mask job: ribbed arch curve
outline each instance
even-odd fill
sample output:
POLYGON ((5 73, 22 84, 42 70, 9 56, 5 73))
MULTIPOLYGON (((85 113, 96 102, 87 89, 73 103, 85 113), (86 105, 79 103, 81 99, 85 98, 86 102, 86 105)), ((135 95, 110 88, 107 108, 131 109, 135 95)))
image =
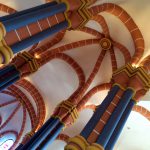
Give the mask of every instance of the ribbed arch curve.
POLYGON ((133 107, 133 111, 137 112, 138 113, 144 117, 148 120, 150 121, 150 111, 142 106, 136 105, 133 107))
POLYGON ((10 113, 7 118, 5 119, 7 120, 4 120, 0 127, 0 130, 4 130, 9 122, 13 119, 16 114, 17 114, 21 107, 21 105, 19 102, 14 108, 12 112, 11 111, 11 115, 10 113))
MULTIPOLYGON (((14 93, 10 93, 12 92, 7 89, 6 91, 3 91, 3 93, 14 97, 16 99, 12 100, 11 100, 7 102, 2 103, 0 106, 1 107, 5 107, 9 105, 11 105, 15 103, 17 103, 17 104, 14 108, 10 115, 6 119, 0 126, 0 131, 4 131, 3 132, 2 136, 4 134, 12 133, 7 130, 7 125, 10 124, 10 123, 15 116, 15 119, 17 114, 18 116, 18 111, 19 113, 21 108, 22 112, 22 118, 21 116, 22 120, 20 125, 20 129, 19 127, 18 131, 14 131, 18 133, 14 135, 17 137, 15 137, 13 145, 11 148, 12 149, 17 145, 19 141, 22 136, 25 129, 26 123, 26 119, 27 117, 26 112, 26 108, 25 106, 19 98, 14 95, 14 93)), ((11 126, 9 128, 11 129, 11 126)), ((9 130, 11 131, 13 130, 11 130, 9 130)))
POLYGON ((20 128, 16 136, 16 138, 13 145, 11 149, 14 149, 20 140, 23 134, 25 129, 27 116, 27 111, 29 114, 29 115, 31 122, 31 130, 35 132, 37 130, 43 125, 44 120, 45 116, 45 112, 44 110, 45 108, 44 102, 42 98, 40 94, 32 84, 24 79, 25 80, 18 82, 19 86, 13 85, 12 85, 2 92, 3 94, 8 95, 15 98, 12 99, 14 100, 7 101, 3 103, 0 104, 0 107, 5 107, 12 104, 17 103, 17 104, 14 109, 10 116, 9 115, 5 122, 1 124, 0 129, 6 130, 5 129, 5 128, 7 125, 15 116, 21 108, 22 114, 22 121, 20 125, 20 128), (22 85, 22 86, 25 90, 30 91, 30 94, 36 102, 38 104, 38 108, 36 109, 40 109, 39 113, 36 114, 34 109, 29 99, 28 98, 18 87, 22 85), (44 111, 44 112, 43 114, 42 111, 44 111), (24 87, 25 85, 25 89, 24 87), (39 98, 41 97, 41 99, 39 98))
POLYGON ((94 112, 96 110, 97 106, 98 105, 92 104, 88 104, 90 105, 86 105, 82 108, 85 109, 90 109, 94 112))
POLYGON ((112 46, 110 50, 109 49, 111 59, 112 67, 112 71, 114 71, 118 68, 117 63, 115 52, 115 48, 119 48, 117 49, 122 53, 124 57, 125 63, 128 63, 131 59, 131 55, 128 49, 122 44, 118 42, 117 42, 114 40, 113 39, 110 34, 109 28, 106 21, 105 22, 105 18, 101 15, 99 14, 98 16, 98 14, 94 16, 93 15, 92 20, 96 21, 94 22, 98 22, 98 24, 102 27, 103 37, 108 38, 111 42, 112 46))
POLYGON ((13 130, 6 130, 8 131, 4 131, 0 132, 0 136, 2 137, 8 134, 13 134, 15 138, 17 138, 18 134, 19 133, 13 130))
POLYGON ((89 102, 90 103, 90 98, 95 94, 98 92, 106 90, 109 90, 110 89, 112 84, 110 83, 103 83, 105 84, 101 84, 94 87, 84 96, 80 102, 79 104, 78 102, 77 109, 79 112, 86 108, 88 106, 92 108, 93 110, 96 109, 94 104, 87 104, 89 102))
POLYGON ((106 21, 105 22, 105 18, 101 15, 96 15, 92 17, 92 20, 98 23, 102 28, 102 33, 101 33, 93 29, 91 30, 94 30, 94 31, 88 31, 90 30, 92 29, 88 29, 87 30, 85 26, 82 30, 81 28, 81 31, 87 32, 87 31, 92 34, 95 32, 98 32, 97 34, 95 33, 95 36, 98 35, 98 33, 101 34, 102 35, 98 37, 104 38, 104 37, 110 40, 110 41, 112 45, 112 46, 109 50, 110 55, 111 59, 112 67, 112 71, 114 71, 118 68, 117 63, 115 52, 115 48, 119 48, 117 49, 122 53, 124 57, 125 63, 128 63, 131 59, 131 55, 128 49, 122 44, 118 42, 117 42, 114 40, 113 39, 110 34, 109 28, 106 21))
POLYGON ((86 26, 82 28, 78 31, 81 31, 94 36, 99 39, 101 39, 104 35, 98 31, 89 27, 86 26))
POLYGON ((91 20, 92 18, 92 20, 100 25, 102 29, 102 33, 103 33, 105 37, 109 38, 110 36, 109 29, 105 19, 102 15, 94 15, 96 16, 92 16, 91 20))
POLYGON ((28 113, 29 113, 30 121, 31 119, 31 124, 32 128, 35 126, 36 122, 37 121, 35 121, 37 117, 34 109, 30 101, 26 95, 18 88, 16 86, 12 85, 13 86, 8 87, 8 89, 1 92, 9 95, 10 95, 14 97, 15 97, 15 101, 11 101, 8 103, 4 103, 7 104, 11 104, 15 102, 19 102, 26 108, 28 113))
POLYGON ((20 130, 16 139, 12 147, 11 148, 12 150, 16 147, 20 140, 22 136, 25 129, 26 123, 27 119, 26 121, 27 117, 26 112, 26 108, 23 104, 23 117, 22 121, 23 119, 20 130))
POLYGON ((32 130, 36 132, 43 124, 45 120, 46 113, 46 109, 45 104, 43 98, 39 92, 34 86, 34 85, 29 82, 28 80, 24 79, 21 80, 14 84, 16 84, 16 85, 21 87, 23 88, 31 95, 35 102, 37 109, 37 114, 36 123, 33 129, 32 130))
POLYGON ((30 54, 36 57, 37 57, 41 54, 47 51, 56 44, 60 42, 63 38, 66 32, 66 30, 64 30, 59 32, 51 39, 49 39, 51 40, 47 42, 44 44, 40 44, 42 45, 38 47, 38 44, 37 47, 31 48, 29 51, 30 54))
POLYGON ((4 4, 0 3, 0 11, 3 12, 10 14, 12 14, 18 11, 16 11, 16 10, 4 4))
POLYGON ((62 134, 64 133, 60 134, 59 134, 57 138, 56 139, 56 140, 60 140, 66 142, 67 144, 67 142, 70 137, 66 134, 62 134))
POLYGON ((144 49, 145 49, 145 45, 143 37, 141 32, 138 27, 128 13, 119 6, 115 4, 111 3, 103 3, 105 4, 95 6, 90 8, 89 10, 92 14, 94 16, 102 12, 107 12, 111 14, 112 14, 120 19, 129 31, 132 37, 134 44, 135 48, 135 52, 133 58, 131 59, 131 63, 133 64, 137 64, 140 60, 143 55, 144 49))

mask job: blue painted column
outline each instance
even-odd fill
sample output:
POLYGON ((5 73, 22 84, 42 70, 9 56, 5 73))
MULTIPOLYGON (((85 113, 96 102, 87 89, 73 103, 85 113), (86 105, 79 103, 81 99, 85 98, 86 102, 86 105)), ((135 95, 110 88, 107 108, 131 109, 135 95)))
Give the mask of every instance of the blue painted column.
POLYGON ((122 116, 130 101, 134 93, 134 91, 132 89, 128 88, 124 93, 122 97, 121 98, 119 103, 110 117, 110 118, 107 122, 99 137, 96 142, 97 143, 104 147, 104 150, 106 146, 114 131, 118 123, 122 116))
POLYGON ((6 85, 0 86, 0 91, 1 91, 7 88, 20 79, 21 78, 17 76, 17 77, 14 78, 10 81, 5 84, 6 85))
POLYGON ((11 80, 15 79, 15 78, 20 76, 20 72, 19 71, 15 69, 15 71, 14 69, 11 73, 9 72, 2 76, 2 78, 0 75, 0 87, 1 87, 10 82, 11 82, 11 80))
POLYGON ((48 125, 50 126, 54 121, 56 119, 51 117, 50 119, 46 121, 42 127, 36 132, 30 140, 31 141, 27 141, 29 142, 25 144, 27 145, 20 144, 16 149, 17 150, 21 150, 19 149, 24 147, 23 146, 25 147, 26 145, 26 147, 32 143, 32 141, 33 143, 35 139, 40 136, 40 135, 48 125))
POLYGON ((45 138, 49 135, 49 132, 50 134, 52 130, 53 132, 53 130, 60 122, 61 121, 57 118, 50 118, 39 130, 39 132, 38 130, 30 140, 29 142, 28 142, 21 148, 18 150, 34 150, 34 148, 38 146, 41 142, 43 142, 45 138))
POLYGON ((22 15, 24 15, 30 13, 34 11, 34 12, 40 10, 38 9, 43 9, 48 7, 53 6, 59 3, 55 2, 57 1, 52 1, 52 2, 45 4, 35 7, 20 11, 13 14, 8 15, 0 17, 0 22, 12 19, 13 17, 13 19, 18 17, 22 15))
POLYGON ((115 96, 119 90, 121 88, 117 85, 114 85, 111 90, 110 90, 108 94, 100 106, 99 106, 94 114, 90 120, 80 134, 82 136, 86 139, 87 139, 90 134, 93 130, 93 129, 96 125, 99 120, 102 116, 105 111, 115 96))
POLYGON ((14 150, 20 150, 23 146, 23 144, 19 144, 19 146, 14 150))
MULTIPOLYGON (((49 145, 55 140, 62 130, 64 126, 61 122, 60 122, 53 131, 53 132, 48 135, 43 142, 41 142, 37 148, 37 149, 41 150, 47 148, 48 144, 49 145)), ((32 148, 35 149, 36 149, 36 147, 32 148)))
POLYGON ((3 74, 4 75, 6 73, 13 71, 15 68, 15 66, 13 65, 10 66, 9 64, 8 66, 4 66, 6 67, 0 69, 0 74, 1 78, 3 74))
POLYGON ((20 79, 20 72, 14 67, 16 66, 10 65, 12 66, 7 66, 4 68, 0 70, 0 91, 3 90, 14 83, 15 82, 20 79))
POLYGON ((52 35, 62 30, 67 28, 69 24, 67 23, 69 22, 65 21, 63 22, 58 24, 39 33, 35 35, 33 35, 33 36, 19 42, 9 47, 12 49, 12 50, 14 54, 26 48, 27 48, 32 45, 35 44, 51 35, 52 35))
POLYGON ((131 112, 134 105, 135 105, 135 101, 133 100, 131 100, 122 116, 119 122, 112 135, 109 141, 106 146, 105 150, 113 150, 114 147, 121 133, 121 131, 122 131, 125 124, 131 112))
MULTIPOLYGON (((62 13, 66 11, 67 7, 65 3, 61 3, 56 5, 53 6, 53 5, 49 7, 47 7, 43 9, 39 9, 36 11, 31 12, 14 18, 7 20, 2 21, 3 24, 7 32, 9 32, 16 29, 20 28, 29 24, 38 21, 36 20, 40 20, 54 15, 58 13, 62 13)), ((45 5, 47 5, 46 3, 45 5)))

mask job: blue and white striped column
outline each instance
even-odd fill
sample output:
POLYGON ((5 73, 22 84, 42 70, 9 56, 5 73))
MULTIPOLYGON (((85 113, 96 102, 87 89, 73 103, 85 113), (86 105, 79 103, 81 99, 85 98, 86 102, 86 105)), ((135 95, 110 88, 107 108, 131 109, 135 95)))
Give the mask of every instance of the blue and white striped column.
POLYGON ((6 88, 14 83, 18 80, 20 79, 20 73, 16 68, 15 66, 11 65, 12 66, 7 66, 4 68, 0 70, 0 91, 4 90, 6 88))
POLYGON ((118 124, 118 123, 122 116, 130 101, 131 100, 134 93, 133 89, 129 88, 123 93, 123 94, 121 98, 119 103, 110 117, 110 118, 107 122, 99 137, 96 142, 96 143, 100 144, 105 150, 107 144, 109 141, 115 129, 118 124))
POLYGON ((105 150, 113 150, 114 147, 121 133, 121 131, 122 131, 125 124, 131 112, 133 107, 134 107, 135 103, 135 101, 133 100, 131 100, 128 105, 120 120, 119 121, 119 122, 112 135, 109 141, 106 146, 105 150))
POLYGON ((54 6, 59 3, 55 2, 57 1, 52 1, 52 2, 38 6, 24 10, 17 12, 13 14, 8 15, 0 17, 0 22, 7 21, 11 20, 13 17, 13 19, 26 14, 30 14, 32 12, 38 11, 39 9, 43 9, 47 7, 54 6))
MULTIPOLYGON (((39 131, 36 132, 34 136, 30 139, 31 140, 24 145, 24 146, 17 150, 32 150, 36 149, 39 145, 39 144, 43 142, 50 133, 51 135, 51 133, 55 128, 56 126, 60 125, 60 120, 57 118, 53 118, 53 117, 49 119, 39 130, 39 131)), ((54 139, 58 132, 56 133, 54 132, 52 136, 52 139, 54 139)))
POLYGON ((39 143, 39 147, 38 145, 37 149, 42 149, 40 150, 45 149, 49 146, 47 145, 49 145, 55 140, 62 130, 64 126, 61 122, 60 122, 50 134, 49 132, 49 134, 45 139, 43 142, 39 143))
POLYGON ((108 94, 100 106, 99 106, 94 114, 90 120, 80 134, 82 136, 86 139, 88 138, 90 134, 93 130, 102 116, 105 111, 115 96, 119 90, 121 88, 117 85, 114 85, 111 90, 110 90, 108 94))
POLYGON ((19 52, 24 49, 25 49, 34 44, 35 44, 51 35, 52 35, 62 30, 67 29, 67 28, 69 25, 67 21, 63 21, 65 22, 62 22, 56 25, 41 32, 35 35, 33 35, 33 36, 19 42, 9 47, 12 49, 12 50, 14 54, 19 52))
POLYGON ((24 13, 21 15, 17 15, 13 18, 6 19, 5 17, 5 19, 1 19, 1 22, 5 28, 6 32, 10 32, 11 31, 22 27, 37 21, 54 15, 58 13, 62 13, 66 11, 67 9, 67 7, 65 3, 62 3, 55 5, 47 3, 48 4, 44 4, 44 6, 43 6, 39 9, 32 9, 35 11, 30 11, 30 13, 24 13))

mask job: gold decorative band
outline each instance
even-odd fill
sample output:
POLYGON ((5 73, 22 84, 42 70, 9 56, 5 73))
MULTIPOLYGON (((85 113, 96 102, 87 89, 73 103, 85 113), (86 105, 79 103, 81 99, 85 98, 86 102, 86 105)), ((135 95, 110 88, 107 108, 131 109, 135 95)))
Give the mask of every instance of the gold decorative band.
POLYGON ((66 11, 69 11, 70 10, 70 6, 67 0, 55 0, 59 3, 65 3, 67 8, 66 11))
POLYGON ((39 66, 39 64, 38 64, 36 59, 29 53, 25 51, 21 53, 19 53, 18 52, 17 57, 21 57, 22 58, 28 63, 29 63, 30 69, 31 69, 31 73, 32 73, 38 70, 39 66))
POLYGON ((86 140, 85 138, 80 135, 76 136, 72 138, 69 138, 68 143, 65 147, 64 149, 67 150, 79 150, 77 149, 85 150, 88 145, 89 147, 89 144, 86 140))
POLYGON ((72 24, 69 18, 68 17, 67 12, 64 13, 65 17, 65 18, 68 23, 68 28, 69 30, 72 26, 72 24))
POLYGON ((4 64, 8 64, 9 63, 11 58, 12 58, 13 54, 13 53, 10 47, 6 45, 2 46, 0 46, 0 50, 1 56, 0 58, 4 60, 0 60, 1 63, 4 64))
POLYGON ((80 29, 80 28, 84 27, 85 24, 90 20, 91 16, 91 14, 88 10, 89 1, 85 0, 80 0, 82 3, 81 7, 78 9, 78 12, 83 19, 82 23, 80 24, 78 28, 80 29))
POLYGON ((93 145, 88 146, 86 150, 104 150, 104 148, 100 145, 96 143, 91 144, 93 145))
POLYGON ((1 21, 0 23, 0 39, 1 41, 6 34, 6 30, 5 27, 1 21))
POLYGON ((117 83, 114 83, 113 86, 120 86, 118 87, 124 91, 126 90, 123 86, 117 83))

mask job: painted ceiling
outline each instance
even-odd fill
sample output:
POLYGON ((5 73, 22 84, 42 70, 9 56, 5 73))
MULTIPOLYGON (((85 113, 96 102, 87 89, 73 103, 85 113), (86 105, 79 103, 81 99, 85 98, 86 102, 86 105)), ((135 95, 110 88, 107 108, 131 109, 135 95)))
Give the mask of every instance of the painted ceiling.
MULTIPOLYGON (((46 119, 48 119, 52 113, 57 104, 66 99, 74 92, 78 85, 78 80, 76 75, 74 72, 67 64, 60 60, 53 60, 44 66, 36 73, 27 78, 26 79, 32 83, 38 90, 42 96, 46 105, 46 119)), ((114 150, 150 150, 150 121, 138 113, 133 110, 130 116, 116 145, 114 150)), ((144 56, 146 56, 149 54, 150 44, 149 40, 150 38, 149 28, 150 24, 149 18, 150 10, 150 0, 99 0, 96 5, 108 2, 116 3, 125 9, 129 13, 136 23, 140 29, 144 37, 146 46, 144 56)), ((83 70, 87 78, 91 72, 92 69, 101 49, 99 44, 95 44, 93 45, 79 48, 66 52, 66 53, 79 63, 83 70)), ((127 30, 121 22, 116 18, 110 14, 102 13, 109 27, 110 33, 114 40, 121 43, 127 47, 133 56, 134 49, 133 42, 130 35, 127 30)), ((88 90, 98 84, 106 83, 110 81, 112 73, 111 65, 111 61, 109 53, 107 53, 103 61, 99 71, 91 85, 88 90)), ((76 123, 72 126, 66 129, 63 133, 69 136, 73 136, 79 134, 90 118, 93 113, 93 109, 84 109, 80 114, 80 116, 76 123)), ((19 11, 25 9, 39 5, 46 2, 43 0, 0 0, 0 3, 7 5, 19 11)), ((93 38, 94 37, 88 34, 79 31, 67 31, 62 41, 53 47, 55 47, 76 41, 93 38)), ((23 117, 23 107, 20 107, 15 115, 9 123, 0 131, 2 132, 10 130, 16 131, 20 130, 21 125, 23 117)), ((2 117, 2 121, 5 122, 11 113, 17 108, 18 104, 14 102, 6 107, 0 107, 0 116, 2 117)), ((105 90, 92 96, 88 103, 97 105, 100 104, 105 97, 108 91, 105 90)), ((65 143, 64 141, 56 140, 53 144, 48 146, 46 150, 63 150, 65 143)), ((150 111, 150 93, 148 93, 142 100, 138 105, 144 107, 150 111)), ((118 68, 125 64, 122 54, 116 47, 115 52, 118 68)), ((12 96, 9 96, 1 92, 0 99, 0 104, 11 101, 16 99, 12 96)), ((28 112, 27 114, 25 126, 24 128, 23 135, 31 130, 31 125, 28 112)), ((86 26, 90 27, 100 32, 103 30, 95 21, 90 21, 86 26)), ((30 100, 34 107, 36 112, 38 111, 32 98, 27 91, 20 87, 19 87, 23 92, 27 94, 28 99, 30 100)), ((40 43, 41 44, 45 43, 53 37, 49 37, 48 39, 40 43)), ((6 15, 6 13, 1 13, 1 15, 6 15)))

